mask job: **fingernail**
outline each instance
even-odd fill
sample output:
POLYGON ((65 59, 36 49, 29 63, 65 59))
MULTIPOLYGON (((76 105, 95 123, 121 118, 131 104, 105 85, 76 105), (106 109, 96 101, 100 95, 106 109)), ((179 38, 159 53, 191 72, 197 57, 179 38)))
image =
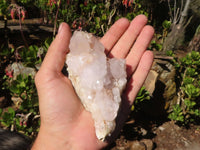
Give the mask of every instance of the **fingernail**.
POLYGON ((58 30, 58 35, 60 33, 62 29, 63 23, 61 23, 58 30))

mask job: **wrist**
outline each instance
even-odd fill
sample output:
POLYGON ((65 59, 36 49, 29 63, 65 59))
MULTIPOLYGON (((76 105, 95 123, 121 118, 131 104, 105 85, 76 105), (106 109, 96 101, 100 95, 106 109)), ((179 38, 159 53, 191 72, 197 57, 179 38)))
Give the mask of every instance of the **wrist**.
POLYGON ((73 149, 72 145, 70 144, 73 144, 68 141, 70 139, 66 137, 68 136, 66 135, 67 136, 63 136, 60 134, 49 131, 48 131, 41 129, 40 130, 36 139, 32 146, 31 150, 48 150, 46 149, 53 150, 66 150, 73 149))

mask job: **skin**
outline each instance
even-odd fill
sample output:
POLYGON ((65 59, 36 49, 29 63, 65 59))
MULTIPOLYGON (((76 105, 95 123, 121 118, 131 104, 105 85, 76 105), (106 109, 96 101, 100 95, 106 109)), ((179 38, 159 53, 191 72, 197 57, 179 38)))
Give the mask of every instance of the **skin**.
MULTIPOLYGON (((69 79, 61 73, 66 58, 66 54, 69 52, 69 48, 68 48, 71 36, 70 27, 65 23, 61 23, 57 36, 50 46, 40 69, 35 77, 35 81, 39 97, 39 104, 41 119, 41 124, 39 133, 33 145, 32 150, 45 150, 49 149, 64 150, 72 149, 93 150, 101 149, 109 143, 99 141, 96 136, 95 133, 94 123, 90 113, 85 110, 75 92, 69 79)), ((125 58, 126 60, 128 80, 127 86, 123 94, 122 107, 118 117, 116 130, 108 141, 112 141, 116 136, 122 127, 129 113, 130 107, 147 76, 153 61, 153 56, 152 52, 146 50, 154 33, 154 29, 150 26, 146 24, 148 19, 143 15, 139 15, 130 22, 127 19, 123 18, 117 21, 101 39, 100 42, 105 46, 107 57, 125 58)))

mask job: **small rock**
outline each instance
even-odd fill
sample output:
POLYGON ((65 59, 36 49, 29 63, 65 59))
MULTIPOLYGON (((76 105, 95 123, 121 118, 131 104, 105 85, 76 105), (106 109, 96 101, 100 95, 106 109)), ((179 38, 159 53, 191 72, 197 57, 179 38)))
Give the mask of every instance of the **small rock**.
POLYGON ((161 126, 157 128, 160 130, 163 131, 165 130, 165 128, 161 126))
POLYGON ((16 107, 18 108, 21 104, 23 101, 20 97, 13 97, 15 96, 11 97, 11 99, 16 107))
POLYGON ((116 140, 116 149, 111 149, 114 150, 126 150, 128 147, 127 141, 124 136, 121 136, 120 138, 116 140))
POLYGON ((152 141, 153 140, 148 139, 144 139, 139 142, 141 142, 145 144, 146 148, 146 150, 153 150, 153 145, 154 145, 152 141))
POLYGON ((144 128, 141 128, 142 137, 143 135, 144 137, 147 133, 147 129, 146 131, 144 128))
POLYGON ((13 79, 15 80, 19 74, 21 74, 24 75, 22 74, 31 75, 33 78, 35 76, 36 72, 36 70, 35 69, 30 67, 26 67, 21 63, 15 63, 17 62, 13 63, 11 66, 13 71, 14 69, 13 79))
POLYGON ((131 141, 130 148, 129 150, 146 150, 146 145, 144 143, 137 141, 133 141, 132 143, 131 141))
POLYGON ((158 77, 158 73, 156 71, 152 70, 151 69, 145 81, 144 86, 147 91, 148 91, 151 96, 152 96, 155 89, 156 82, 158 77))

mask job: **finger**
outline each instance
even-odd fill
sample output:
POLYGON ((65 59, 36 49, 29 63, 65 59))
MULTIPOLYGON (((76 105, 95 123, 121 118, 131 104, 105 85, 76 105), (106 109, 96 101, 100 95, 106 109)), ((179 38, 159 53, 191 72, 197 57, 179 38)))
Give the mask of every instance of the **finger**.
POLYGON ((138 15, 138 16, 134 18, 130 24, 130 25, 126 31, 122 36, 117 43, 113 48, 109 55, 109 57, 124 58, 126 58, 125 57, 134 43, 137 37, 140 33, 144 26, 146 25, 147 21, 147 17, 143 15, 138 15))
POLYGON ((43 67, 49 70, 49 71, 56 72, 60 72, 62 69, 63 68, 66 57, 66 55, 69 50, 69 44, 71 36, 71 33, 70 28, 67 23, 62 23, 59 28, 58 34, 57 35, 55 39, 50 46, 43 62, 42 67, 43 69, 43 67))
POLYGON ((105 52, 106 54, 109 53, 109 52, 115 44, 119 39, 121 36, 125 31, 128 27, 129 25, 129 21, 127 20, 128 19, 122 18, 120 19, 114 23, 115 24, 111 26, 111 27, 106 33, 100 40, 100 42, 104 45, 105 49, 105 52))
POLYGON ((153 53, 150 51, 146 51, 142 56, 142 57, 136 70, 134 74, 130 79, 127 84, 127 87, 125 91, 125 96, 128 101, 131 106, 133 102, 137 95, 137 94, 142 86, 151 68, 153 61, 153 53))
POLYGON ((117 118, 116 119, 116 125, 115 129, 111 135, 110 139, 109 137, 108 140, 109 142, 116 138, 119 134, 119 130, 120 131, 130 112, 131 104, 132 106, 133 101, 135 98, 147 75, 151 67, 151 65, 153 61, 153 56, 152 52, 148 51, 146 51, 142 57, 141 61, 136 72, 134 77, 127 83, 127 87, 124 92, 122 101, 117 118), (136 79, 138 80, 137 84, 136 81, 134 84, 133 80, 136 79), (136 87, 135 85, 136 83, 136 87))
POLYGON ((137 67, 138 64, 144 52, 147 48, 150 43, 154 33, 154 31, 153 27, 149 26, 145 26, 142 30, 136 41, 134 45, 129 53, 126 58, 126 63, 128 67, 127 68, 127 74, 128 78, 130 77, 137 67))

